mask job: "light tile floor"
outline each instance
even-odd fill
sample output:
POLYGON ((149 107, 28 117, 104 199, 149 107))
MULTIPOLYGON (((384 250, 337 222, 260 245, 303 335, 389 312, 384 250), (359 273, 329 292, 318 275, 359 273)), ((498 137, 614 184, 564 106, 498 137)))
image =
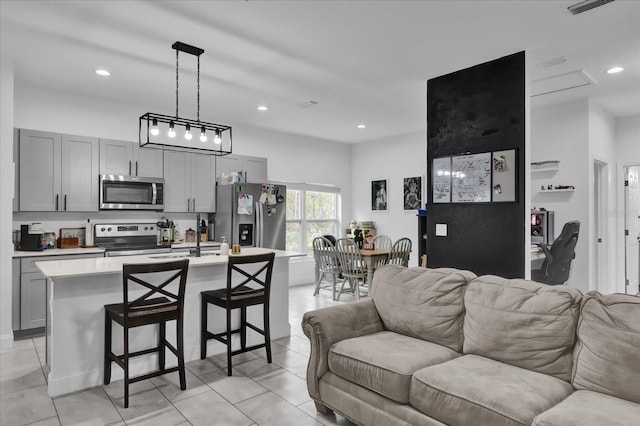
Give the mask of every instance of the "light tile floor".
POLYGON ((309 343, 300 326, 304 312, 323 307, 353 301, 353 295, 343 294, 339 302, 333 301, 329 292, 325 291, 314 297, 312 285, 292 287, 289 292, 291 337, 272 341, 273 364, 267 364, 264 348, 234 357, 233 377, 226 376, 226 356, 219 355, 187 363, 187 390, 181 392, 177 372, 130 385, 130 404, 128 409, 123 408, 123 382, 119 381, 56 398, 49 398, 43 369, 44 357, 44 336, 16 341, 13 348, 0 354, 0 426, 35 425, 39 426, 62 425, 236 425, 240 426, 263 425, 340 425, 349 426, 354 425, 340 415, 325 416, 317 413, 313 402, 308 396, 305 377, 309 351, 309 343))

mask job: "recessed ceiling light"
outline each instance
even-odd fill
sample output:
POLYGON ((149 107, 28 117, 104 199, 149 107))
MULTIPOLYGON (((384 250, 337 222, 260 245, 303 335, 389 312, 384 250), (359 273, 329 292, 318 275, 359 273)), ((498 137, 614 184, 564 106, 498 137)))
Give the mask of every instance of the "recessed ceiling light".
POLYGON ((624 70, 624 68, 622 67, 614 67, 607 70, 608 75, 609 74, 613 74, 618 73, 624 70))
POLYGON ((261 105, 256 108, 260 111, 267 111, 268 109, 268 107, 263 105, 261 105))
POLYGON ((104 76, 110 76, 111 74, 108 70, 102 69, 96 69, 95 72, 97 75, 104 76))
POLYGON ((356 126, 358 129, 362 129, 366 128, 366 125, 365 124, 359 124, 356 126))

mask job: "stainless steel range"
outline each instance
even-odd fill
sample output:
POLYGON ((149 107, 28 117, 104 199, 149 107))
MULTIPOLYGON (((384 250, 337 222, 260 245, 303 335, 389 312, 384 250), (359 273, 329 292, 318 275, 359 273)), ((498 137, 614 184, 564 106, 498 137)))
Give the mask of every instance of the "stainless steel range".
POLYGON ((105 253, 106 257, 149 254, 162 253, 167 253, 171 251, 171 246, 158 245, 158 231, 156 223, 136 223, 132 224, 122 223, 114 224, 95 224, 95 245, 105 249, 105 253))

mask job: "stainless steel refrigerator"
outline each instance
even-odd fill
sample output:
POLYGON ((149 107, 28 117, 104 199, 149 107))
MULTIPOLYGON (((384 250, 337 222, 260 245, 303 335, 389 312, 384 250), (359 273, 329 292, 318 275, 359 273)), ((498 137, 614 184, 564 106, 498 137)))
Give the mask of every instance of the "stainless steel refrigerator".
POLYGON ((223 236, 230 245, 237 244, 244 246, 262 247, 285 250, 286 242, 286 186, 282 185, 247 183, 235 183, 227 185, 216 186, 216 212, 214 216, 215 241, 222 241, 223 236))

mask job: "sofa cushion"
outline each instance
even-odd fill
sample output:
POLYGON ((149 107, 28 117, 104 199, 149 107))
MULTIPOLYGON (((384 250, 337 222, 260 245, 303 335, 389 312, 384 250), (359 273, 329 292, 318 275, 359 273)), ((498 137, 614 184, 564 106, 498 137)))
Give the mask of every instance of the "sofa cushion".
POLYGON ((495 276, 486 275, 475 279, 468 285, 464 300, 466 311, 464 326, 464 338, 463 353, 479 355, 537 372, 547 374, 570 382, 576 328, 582 294, 579 290, 563 286, 551 286, 521 279, 506 279, 495 276))
POLYGON ((585 295, 577 331, 578 340, 574 354, 574 368, 572 383, 578 389, 590 390, 640 403, 640 297, 621 294, 602 295, 596 292, 591 292, 585 295))
POLYGON ((554 406, 571 394, 574 390, 569 383, 551 376, 524 369, 475 355, 465 355, 450 361, 425 368, 415 373, 411 383, 410 404, 425 414, 447 424, 467 424, 501 426, 530 425, 535 416, 554 406))
POLYGON ((406 268, 396 265, 387 265, 376 271, 372 288, 372 297, 384 325, 386 329, 442 345, 460 352, 462 347, 464 306, 463 302, 464 288, 470 280, 476 277, 473 273, 449 268, 431 269, 418 267, 406 268))
POLYGON ((453 359, 461 355, 448 348, 422 340, 388 331, 384 331, 365 336, 347 339, 336 343, 330 348, 329 357, 329 370, 339 377, 357 384, 401 403, 407 403, 409 399, 409 389, 412 374, 421 368, 453 359))
POLYGON ((640 424, 640 405, 629 401, 590 391, 579 391, 575 392, 562 402, 534 418, 532 426, 626 426, 640 424))

